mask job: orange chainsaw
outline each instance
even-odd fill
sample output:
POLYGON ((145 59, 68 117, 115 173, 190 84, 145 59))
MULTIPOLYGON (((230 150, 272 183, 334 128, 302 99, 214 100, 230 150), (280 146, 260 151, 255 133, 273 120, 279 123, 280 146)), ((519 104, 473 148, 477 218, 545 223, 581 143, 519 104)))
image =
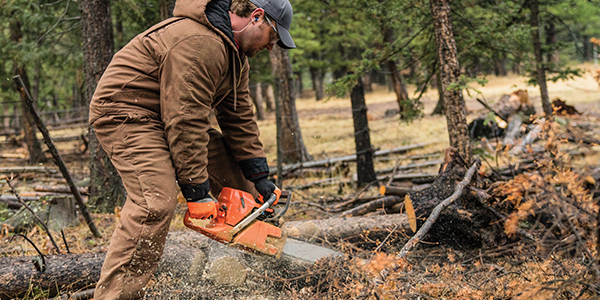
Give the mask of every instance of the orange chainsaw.
POLYGON ((225 187, 221 192, 218 198, 218 209, 216 218, 208 220, 199 220, 190 218, 189 210, 185 212, 184 222, 185 226, 219 242, 251 252, 264 254, 278 257, 283 254, 308 261, 313 262, 320 258, 332 255, 337 256, 342 254, 330 249, 291 238, 282 236, 282 229, 273 224, 278 224, 279 219, 288 210, 291 200, 291 193, 287 191, 282 192, 278 187, 263 204, 257 203, 262 201, 262 196, 256 199, 249 193, 243 191, 225 187), (280 198, 287 198, 285 208, 276 214, 272 207, 278 203, 280 198))

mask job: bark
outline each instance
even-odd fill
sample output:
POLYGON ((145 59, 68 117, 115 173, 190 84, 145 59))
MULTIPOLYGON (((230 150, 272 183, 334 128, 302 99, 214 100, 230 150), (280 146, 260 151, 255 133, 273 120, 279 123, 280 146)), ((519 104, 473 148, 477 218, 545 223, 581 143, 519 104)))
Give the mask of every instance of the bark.
POLYGON ((266 108, 266 112, 272 112, 275 110, 274 105, 275 99, 273 85, 269 84, 263 84, 261 87, 262 93, 262 97, 265 103, 266 108))
POLYGON ((430 0, 432 13, 438 58, 440 63, 440 75, 442 83, 447 125, 449 134, 450 146, 458 149, 462 157, 469 163, 471 159, 470 139, 469 138, 466 120, 466 110, 465 103, 461 89, 449 88, 451 84, 456 83, 460 75, 460 68, 457 56, 457 51, 452 26, 450 6, 449 0, 430 0))
POLYGON ((431 115, 441 115, 445 114, 444 99, 444 92, 441 79, 440 73, 439 69, 436 74, 435 77, 436 85, 438 93, 438 101, 434 110, 431 115))
POLYGON ((294 72, 295 82, 294 80, 295 84, 296 97, 297 99, 302 97, 304 89, 303 88, 302 72, 296 72, 295 74, 294 72))
MULTIPOLYGON (((395 59, 391 59, 386 62, 388 69, 390 73, 390 77, 391 83, 397 99, 400 116, 402 116, 402 113, 405 109, 404 101, 408 100, 408 95, 403 76, 398 69, 395 59)), ((384 34, 384 43, 391 46, 394 41, 393 33, 392 29, 388 27, 385 23, 382 23, 382 31, 384 34)))
MULTIPOLYGON (((85 94, 88 104, 91 99, 100 78, 112 58, 114 49, 110 5, 110 0, 81 0, 80 5, 83 43, 85 94)), ((89 205, 103 212, 112 212, 115 206, 121 205, 125 198, 125 191, 120 178, 115 168, 97 140, 92 125, 89 130, 90 174, 90 185, 89 189, 90 195, 89 205)))
MULTIPOLYGON (((31 115, 26 105, 26 100, 23 94, 21 94, 21 114, 24 118, 20 118, 22 122, 21 126, 23 130, 25 143, 26 143, 29 156, 28 164, 38 164, 46 161, 46 158, 41 148, 41 145, 36 137, 36 127, 31 115)), ((11 41, 18 44, 23 38, 20 20, 11 12, 12 17, 9 24, 11 41)), ((14 74, 21 76, 25 86, 30 91, 31 87, 25 66, 21 62, 14 60, 14 74)))
POLYGON ((282 141, 281 141, 283 156, 283 162, 288 163, 296 163, 311 160, 303 141, 298 118, 293 90, 294 86, 293 75, 291 67, 291 63, 288 51, 276 46, 269 53, 272 65, 274 76, 278 85, 278 97, 277 101, 280 101, 282 109, 282 141))
POLYGON ((370 133, 367 116, 367 107, 365 101, 364 89, 363 87, 362 80, 359 76, 357 84, 353 88, 351 92, 351 100, 356 150, 357 170, 357 182, 359 187, 378 181, 374 170, 373 157, 374 150, 370 141, 370 133))
POLYGON ((363 79, 363 84, 364 88, 366 94, 367 93, 373 92, 371 76, 371 72, 367 72, 369 73, 364 74, 363 79))
POLYGON ((161 20, 164 20, 168 18, 173 17, 173 10, 175 1, 171 0, 160 0, 159 3, 159 8, 160 16, 161 20))
MULTIPOLYGON (((46 256, 46 272, 38 272, 32 265, 32 257, 4 257, 0 259, 0 299, 10 299, 22 296, 31 288, 35 287, 48 292, 51 298, 59 293, 67 291, 75 291, 94 287, 99 278, 102 265, 105 257, 105 253, 87 253, 85 254, 69 254, 46 256)), ((189 266, 199 250, 186 245, 169 243, 166 247, 155 275, 166 274, 173 276, 185 277, 189 266)))
POLYGON ((340 214, 340 217, 358 216, 367 214, 367 213, 382 209, 385 212, 393 207, 397 204, 402 202, 403 198, 396 196, 390 196, 377 199, 369 202, 348 210, 347 210, 340 214))
POLYGON ((539 5, 538 0, 528 0, 530 11, 530 20, 531 32, 533 43, 536 62, 536 68, 537 82, 540 88, 542 105, 544 112, 547 117, 551 116, 553 112, 548 93, 546 77, 546 67, 544 62, 540 37, 539 10, 539 5))
POLYGON ((558 65, 559 61, 559 54, 556 48, 557 38, 556 32, 556 28, 554 20, 550 19, 545 27, 546 39, 546 46, 548 47, 547 58, 547 62, 556 65, 554 66, 558 65))
POLYGON ((504 57, 498 57, 494 59, 494 72, 496 76, 507 76, 507 72, 505 64, 506 64, 506 58, 504 57))
POLYGON ((318 68, 310 67, 310 72, 313 85, 313 88, 315 92, 315 96, 317 101, 322 100, 324 97, 324 89, 323 76, 322 71, 318 68))
POLYGON ((258 84, 252 84, 250 87, 250 94, 254 104, 256 111, 255 115, 257 120, 264 120, 265 118, 265 112, 263 102, 262 92, 260 83, 256 83, 258 84))

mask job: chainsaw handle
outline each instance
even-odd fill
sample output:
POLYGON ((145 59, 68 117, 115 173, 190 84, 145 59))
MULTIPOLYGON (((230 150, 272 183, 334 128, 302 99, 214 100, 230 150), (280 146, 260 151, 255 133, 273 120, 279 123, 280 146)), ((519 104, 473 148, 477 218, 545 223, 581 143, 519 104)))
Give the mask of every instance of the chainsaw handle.
MULTIPOLYGON (((268 202, 271 204, 268 206, 273 206, 277 204, 278 203, 280 198, 282 195, 282 190, 277 187, 276 187, 272 194, 269 197, 266 202, 268 202), (274 199, 272 198, 275 197, 274 199)), ((265 202, 262 195, 259 195, 257 198, 257 202, 262 203, 260 204, 265 203, 265 202)), ((286 191, 288 194, 290 193, 286 191)))

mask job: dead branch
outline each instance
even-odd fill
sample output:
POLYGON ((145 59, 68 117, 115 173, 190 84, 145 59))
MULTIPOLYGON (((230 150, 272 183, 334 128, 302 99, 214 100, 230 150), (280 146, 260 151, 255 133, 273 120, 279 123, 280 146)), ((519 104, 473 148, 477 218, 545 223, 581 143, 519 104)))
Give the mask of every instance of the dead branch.
POLYGON ((95 237, 101 237, 101 234, 95 225, 78 189, 75 185, 71 176, 64 162, 52 140, 48 131, 48 130, 41 119, 34 105, 34 102, 26 88, 20 76, 19 75, 12 77, 18 89, 23 96, 30 111, 37 125, 38 129, 42 132, 45 142, 51 153, 55 163, 58 166, 70 189, 90 230, 95 237))
POLYGON ((40 218, 26 203, 20 196, 18 192, 16 191, 11 183, 11 181, 7 176, 5 179, 8 185, 11 189, 11 190, 16 197, 19 202, 32 214, 37 222, 43 227, 50 239, 53 245, 57 252, 58 253, 60 254, 60 250, 58 246, 55 242, 47 226, 46 225, 40 218))
POLYGON ((397 257, 398 259, 405 258, 408 253, 412 248, 412 247, 418 243, 429 230, 444 209, 453 202, 457 200, 463 193, 464 188, 470 183, 471 179, 475 173, 479 169, 481 162, 478 158, 469 169, 466 174, 464 179, 458 183, 454 192, 450 197, 446 199, 436 206, 430 215, 425 223, 418 231, 405 245, 398 254, 397 257))

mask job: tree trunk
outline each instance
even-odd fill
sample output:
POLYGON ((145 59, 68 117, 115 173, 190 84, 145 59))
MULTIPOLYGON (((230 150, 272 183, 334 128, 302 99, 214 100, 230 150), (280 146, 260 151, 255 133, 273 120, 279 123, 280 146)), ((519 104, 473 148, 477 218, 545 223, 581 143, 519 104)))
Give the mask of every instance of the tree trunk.
POLYGON ((370 72, 366 73, 365 73, 363 77, 363 84, 365 93, 368 93, 373 92, 371 76, 372 73, 370 72))
POLYGON ((296 90, 296 99, 301 98, 303 93, 303 89, 302 72, 298 72, 294 73, 296 90))
MULTIPOLYGON (((26 100, 23 93, 20 93, 21 97, 21 108, 22 122, 21 126, 24 133, 24 137, 29 155, 29 164, 38 164, 46 161, 46 158, 42 150, 39 141, 36 136, 36 126, 26 104, 26 100)), ((10 33, 11 41, 18 44, 23 38, 20 21, 13 12, 9 27, 10 27, 10 33)), ((25 67, 22 63, 14 60, 14 74, 20 76, 23 81, 25 87, 28 91, 32 91, 25 67)))
POLYGON ((440 75, 443 91, 444 104, 446 111, 446 117, 449 136, 451 146, 458 149, 460 154, 468 164, 471 159, 470 143, 466 121, 465 104, 461 89, 449 89, 450 85, 458 81, 460 74, 460 69, 458 60, 455 40, 452 27, 451 14, 449 0, 430 0, 434 27, 438 58, 440 62, 440 75))
MULTIPOLYGON (((89 105, 98 82, 101 76, 112 58, 114 49, 110 5, 110 0, 81 0, 80 4, 83 44, 85 96, 89 105)), ((120 178, 115 168, 97 140, 92 126, 89 126, 89 134, 90 170, 89 205, 102 212, 112 212, 115 207, 123 204, 125 197, 125 191, 120 178)))
POLYGON ((290 163, 303 162, 311 159, 303 142, 302 136, 298 120, 293 89, 293 75, 288 51, 276 46, 269 52, 272 65, 275 82, 278 83, 278 96, 276 101, 280 101, 282 108, 282 114, 283 118, 282 131, 283 162, 290 163))
POLYGON ((540 88, 542 105, 544 112, 547 117, 551 116, 553 112, 548 93, 545 69, 546 67, 544 63, 542 50, 542 46, 540 38, 539 17, 539 5, 538 0, 528 0, 531 13, 530 21, 531 31, 536 61, 537 82, 540 88))
POLYGON ((265 103, 266 108, 266 112, 272 112, 275 110, 274 105, 275 98, 274 93, 273 85, 269 84, 264 84, 261 86, 262 96, 262 97, 265 103))
MULTIPOLYGON (((388 69, 390 73, 390 78, 392 86, 397 98, 398 106, 401 117, 402 113, 405 109, 404 101, 408 100, 408 96, 407 91, 402 74, 400 74, 395 59, 391 59, 386 62, 388 69)), ((393 31, 386 24, 382 23, 382 30, 384 33, 384 43, 390 45, 394 42, 393 31)))
POLYGON ((440 70, 438 69, 436 74, 433 76, 435 76, 435 80, 438 93, 438 101, 436 106, 433 112, 432 111, 432 115, 441 115, 445 114, 444 101, 444 92, 443 88, 440 74, 440 70))
POLYGON ((322 100, 324 96, 323 78, 322 71, 318 68, 310 67, 310 72, 316 99, 318 101, 322 100))
POLYGON ((259 120, 264 120, 265 118, 265 112, 263 103, 261 85, 260 83, 258 83, 250 85, 250 94, 256 109, 256 119, 259 120))
POLYGON ((168 18, 173 17, 173 12, 175 1, 176 0, 159 0, 159 6, 160 20, 164 20, 168 18))
POLYGON ((373 163, 373 153, 374 151, 370 141, 370 134, 367 116, 367 109, 362 80, 359 76, 357 84, 353 88, 351 92, 351 98, 352 112, 354 124, 354 132, 356 148, 357 164, 357 182, 359 187, 375 182, 377 182, 377 179, 373 163))
POLYGON ((545 27, 546 39, 546 46, 548 47, 547 58, 547 62, 550 64, 558 65, 559 61, 559 56, 556 43, 557 43, 556 29, 555 25, 554 20, 550 19, 548 25, 547 23, 545 27))

